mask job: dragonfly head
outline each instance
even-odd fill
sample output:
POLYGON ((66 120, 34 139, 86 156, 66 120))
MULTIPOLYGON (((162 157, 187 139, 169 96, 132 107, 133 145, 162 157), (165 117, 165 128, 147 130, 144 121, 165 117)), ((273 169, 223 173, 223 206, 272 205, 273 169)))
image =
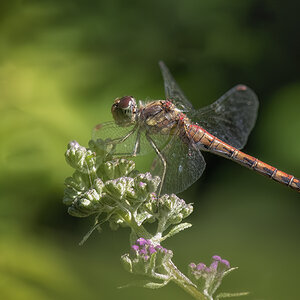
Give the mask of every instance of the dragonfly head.
POLYGON ((135 123, 136 119, 136 115, 137 109, 136 100, 131 96, 123 96, 125 97, 115 99, 114 103, 112 106, 111 111, 114 119, 117 125, 124 127, 129 126, 135 123))

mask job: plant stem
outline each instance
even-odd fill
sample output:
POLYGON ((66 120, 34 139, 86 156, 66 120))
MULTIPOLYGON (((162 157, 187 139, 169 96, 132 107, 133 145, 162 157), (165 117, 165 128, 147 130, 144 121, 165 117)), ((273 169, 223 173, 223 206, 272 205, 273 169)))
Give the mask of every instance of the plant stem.
POLYGON ((183 289, 195 299, 202 300, 208 300, 208 298, 202 293, 198 290, 197 290, 195 286, 184 274, 180 272, 171 260, 167 263, 168 270, 169 269, 170 270, 170 274, 171 274, 173 278, 172 279, 175 283, 183 289))
POLYGON ((133 218, 129 219, 124 215, 123 214, 123 218, 125 221, 134 231, 139 237, 142 237, 146 239, 151 239, 152 237, 152 236, 142 225, 138 225, 134 219, 133 218))

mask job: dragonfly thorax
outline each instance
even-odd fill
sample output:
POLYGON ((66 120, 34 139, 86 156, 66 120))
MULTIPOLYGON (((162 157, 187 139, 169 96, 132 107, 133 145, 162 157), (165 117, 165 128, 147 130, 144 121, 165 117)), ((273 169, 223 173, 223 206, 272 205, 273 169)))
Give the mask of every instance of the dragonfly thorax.
POLYGON ((114 103, 112 106, 111 111, 114 119, 117 125, 124 127, 129 126, 135 123, 136 121, 136 115, 137 109, 136 100, 131 96, 123 96, 125 97, 115 99, 114 103))

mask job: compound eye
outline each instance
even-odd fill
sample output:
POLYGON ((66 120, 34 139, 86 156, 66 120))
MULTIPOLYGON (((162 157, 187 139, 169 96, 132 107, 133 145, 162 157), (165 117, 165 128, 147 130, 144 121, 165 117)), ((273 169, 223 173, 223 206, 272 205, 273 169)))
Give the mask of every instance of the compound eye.
POLYGON ((111 111, 114 119, 117 124, 121 126, 128 126, 134 123, 135 121, 137 107, 136 106, 136 102, 134 98, 130 96, 125 96, 121 98, 117 98, 112 106, 111 111))
POLYGON ((133 97, 129 96, 125 96, 119 99, 119 103, 118 104, 119 108, 124 109, 128 109, 135 101, 133 97))

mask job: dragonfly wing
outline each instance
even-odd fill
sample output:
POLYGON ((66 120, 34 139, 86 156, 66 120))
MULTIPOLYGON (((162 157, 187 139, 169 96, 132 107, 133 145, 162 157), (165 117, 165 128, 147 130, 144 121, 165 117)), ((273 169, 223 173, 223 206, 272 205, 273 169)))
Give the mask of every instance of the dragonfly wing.
POLYGON ((193 109, 193 107, 180 88, 171 74, 164 62, 160 61, 159 64, 163 78, 164 82, 165 92, 166 98, 171 101, 175 104, 177 108, 183 111, 188 111, 192 109, 193 109))
MULTIPOLYGON (((192 145, 184 144, 178 136, 173 136, 170 141, 161 151, 161 153, 165 159, 167 164, 166 174, 165 179, 163 183, 162 190, 162 194, 178 193, 183 191, 195 182, 202 174, 205 168, 206 164, 204 159, 201 153, 197 148, 192 145)), ((159 157, 156 157, 152 164, 152 173, 155 175, 161 176, 163 172, 163 165, 159 157)))
POLYGON ((92 132, 92 138, 95 142, 97 139, 101 139, 109 144, 120 140, 132 132, 132 134, 122 142, 116 143, 116 147, 114 153, 119 156, 125 155, 132 155, 133 151, 138 139, 139 139, 139 147, 137 155, 143 155, 148 153, 148 152, 153 150, 144 136, 144 133, 139 136, 138 131, 134 126, 121 127, 117 125, 114 121, 108 122, 96 125, 92 132))
POLYGON ((249 88, 244 85, 237 85, 231 89, 215 102, 189 115, 194 122, 196 122, 210 133, 214 135, 223 141, 239 149, 243 148, 254 125, 256 120, 259 103, 256 94, 249 88))
POLYGON ((114 139, 125 135, 133 128, 131 127, 122 127, 118 126, 115 122, 112 121, 98 124, 93 128, 92 133, 92 139, 96 141, 98 139, 106 140, 107 139, 114 139))

